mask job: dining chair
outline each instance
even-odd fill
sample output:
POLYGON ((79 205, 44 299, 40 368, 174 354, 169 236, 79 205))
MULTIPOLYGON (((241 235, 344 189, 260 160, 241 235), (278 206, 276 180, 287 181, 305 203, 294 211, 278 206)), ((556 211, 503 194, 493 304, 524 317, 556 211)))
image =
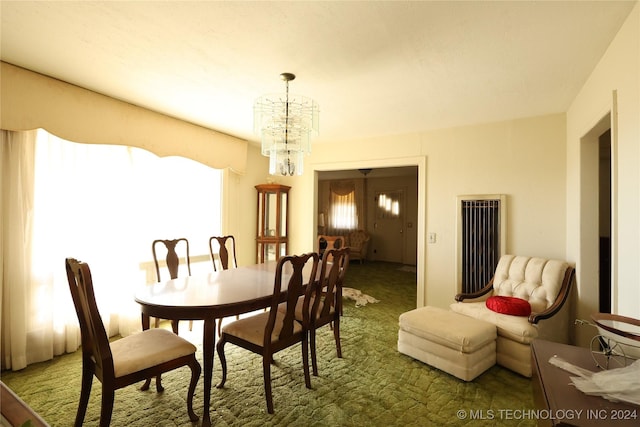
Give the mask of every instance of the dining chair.
MULTIPOLYGON (((337 357, 342 358, 340 334, 340 318, 342 314, 342 289, 346 273, 350 260, 350 247, 343 247, 339 249, 329 249, 323 259, 320 274, 320 279, 316 284, 312 300, 309 336, 313 371, 314 376, 318 375, 316 352, 316 329, 329 324, 332 327, 336 346, 337 357)), ((300 313, 296 316, 300 318, 300 313)))
MULTIPOLYGON (((209 245, 211 258, 213 265, 214 271, 218 271, 218 269, 226 270, 230 268, 237 268, 236 250, 235 239, 233 235, 228 235, 226 236, 214 236, 209 239, 209 245)), ((219 337, 221 334, 222 317, 218 321, 217 331, 219 337)), ((236 315, 236 320, 240 318, 236 315)))
POLYGON ((217 387, 222 388, 226 382, 227 374, 227 366, 224 350, 225 343, 229 342, 253 352, 262 355, 265 397, 267 404, 267 409, 270 414, 274 413, 271 383, 271 366, 274 354, 297 343, 301 343, 305 384, 307 388, 311 388, 308 358, 309 305, 312 286, 306 286, 303 277, 303 269, 311 267, 311 278, 316 277, 319 261, 318 253, 308 253, 303 255, 296 255, 284 256, 279 259, 276 267, 273 294, 269 311, 231 322, 223 326, 221 337, 217 345, 217 349, 222 369, 222 380, 217 387), (304 294, 304 316, 301 322, 295 320, 295 312, 298 298, 304 294), (278 307, 282 299, 280 294, 286 290, 285 312, 279 312, 278 307))
MULTIPOLYGON (((169 279, 175 279, 178 277, 180 270, 180 258, 176 249, 179 245, 185 249, 181 250, 184 257, 188 275, 191 276, 189 246, 189 241, 185 238, 180 238, 176 239, 158 239, 153 241, 152 246, 152 251, 156 272, 157 281, 162 282, 161 272, 157 248, 160 244, 166 250, 165 259, 166 266, 169 274, 169 279)), ((173 333, 178 334, 178 320, 172 320, 171 324, 172 324, 173 333)), ((193 321, 189 320, 189 329, 191 332, 193 325, 193 321)), ((156 327, 159 325, 159 319, 155 319, 156 327)))
POLYGON ((80 326, 82 354, 82 374, 80 398, 74 426, 79 427, 83 424, 89 400, 94 374, 102 384, 100 426, 110 425, 116 390, 157 375, 156 389, 159 393, 164 390, 160 381, 160 374, 185 366, 191 368, 191 377, 187 394, 187 412, 191 421, 197 421, 198 417, 193 410, 193 396, 202 369, 195 356, 196 348, 193 344, 165 329, 150 329, 110 342, 97 306, 89 264, 67 257, 65 264, 70 290, 80 326))
MULTIPOLYGON (((310 318, 309 327, 309 335, 313 375, 318 376, 316 350, 316 329, 329 324, 333 330, 336 345, 337 357, 342 358, 340 334, 340 317, 342 313, 342 289, 350 258, 350 247, 344 247, 340 249, 328 249, 322 260, 319 279, 314 285, 308 309, 310 318)), ((295 314, 296 320, 303 323, 304 307, 303 299, 299 298, 295 314)), ((281 304, 278 309, 283 312, 285 307, 281 304)))
POLYGON ((338 249, 342 248, 346 246, 346 242, 344 236, 336 235, 338 236, 322 235, 318 235, 317 240, 317 249, 321 259, 323 259, 325 253, 330 249, 338 249))
POLYGON ((218 271, 219 268, 225 270, 232 268, 237 268, 236 249, 235 239, 233 235, 228 235, 226 236, 214 236, 209 239, 209 245, 211 258, 213 265, 214 271, 218 271))

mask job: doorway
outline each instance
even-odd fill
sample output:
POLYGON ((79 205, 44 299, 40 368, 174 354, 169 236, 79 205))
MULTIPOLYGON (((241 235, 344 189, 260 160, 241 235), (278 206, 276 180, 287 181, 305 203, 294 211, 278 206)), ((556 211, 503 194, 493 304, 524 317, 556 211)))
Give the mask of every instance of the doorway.
MULTIPOLYGON (((575 314, 577 319, 589 320, 593 313, 615 311, 616 289, 615 270, 616 256, 615 252, 616 238, 615 209, 616 205, 615 162, 615 124, 612 120, 613 112, 609 110, 580 140, 580 223, 579 228, 580 242, 580 262, 577 266, 577 297, 575 314)), ((576 327, 572 342, 581 346, 588 346, 593 334, 592 328, 576 327)))
MULTIPOLYGON (((416 156, 381 159, 368 161, 362 160, 347 162, 320 163, 312 164, 314 172, 314 186, 317 196, 318 186, 318 181, 321 176, 325 178, 327 174, 341 174, 349 171, 361 177, 362 173, 358 170, 362 168, 372 169, 371 175, 367 175, 367 182, 371 178, 376 170, 385 171, 400 168, 412 167, 418 174, 412 180, 416 189, 410 193, 406 192, 406 202, 414 204, 415 208, 407 209, 407 212, 414 212, 416 218, 406 221, 406 226, 415 236, 415 240, 408 247, 407 252, 412 253, 415 261, 417 276, 416 306, 421 307, 426 304, 425 275, 426 249, 425 231, 426 213, 426 156, 416 156)), ((368 183, 367 186, 369 195, 375 190, 368 183)), ((317 212, 318 202, 316 197, 315 204, 315 212, 317 212)), ((373 219, 368 216, 367 221, 373 219)))
POLYGON ((414 166, 378 168, 367 169, 367 174, 363 176, 360 170, 318 171, 318 189, 316 203, 320 212, 328 211, 327 204, 330 198, 328 189, 336 182, 338 186, 358 180, 364 181, 361 185, 356 184, 354 188, 362 190, 362 202, 356 203, 360 220, 358 228, 366 231, 370 237, 367 256, 367 260, 398 263, 416 266, 418 262, 418 221, 419 214, 418 205, 418 167, 414 166))
POLYGON ((611 225, 611 186, 612 182, 611 175, 611 129, 607 129, 598 139, 599 166, 598 171, 599 189, 598 193, 599 209, 599 305, 599 311, 603 313, 611 313, 611 225))

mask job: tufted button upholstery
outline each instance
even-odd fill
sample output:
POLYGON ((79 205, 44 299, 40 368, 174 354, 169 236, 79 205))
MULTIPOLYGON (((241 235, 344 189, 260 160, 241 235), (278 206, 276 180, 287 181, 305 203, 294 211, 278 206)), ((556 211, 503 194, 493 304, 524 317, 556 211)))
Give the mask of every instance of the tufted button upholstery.
POLYGON ((355 260, 359 260, 362 264, 362 261, 366 259, 367 253, 368 243, 370 239, 370 235, 366 231, 362 230, 357 230, 350 232, 347 236, 346 243, 350 248, 350 259, 355 260))
POLYGON ((496 341, 497 363, 525 376, 532 376, 530 343, 536 338, 559 342, 568 342, 570 327, 570 310, 567 301, 574 275, 574 268, 565 261, 524 256, 503 255, 498 262, 492 281, 479 291, 472 293, 462 293, 455 296, 456 303, 450 305, 451 311, 496 325, 498 337, 496 341), (528 301, 531 307, 531 314, 527 317, 500 313, 490 310, 485 301, 492 296, 515 297, 528 301))
POLYGON ((561 288, 568 264, 563 261, 522 256, 506 255, 500 259, 494 275, 494 295, 501 296, 510 296, 520 298, 528 301, 533 312, 540 312, 550 307, 555 301, 561 288))

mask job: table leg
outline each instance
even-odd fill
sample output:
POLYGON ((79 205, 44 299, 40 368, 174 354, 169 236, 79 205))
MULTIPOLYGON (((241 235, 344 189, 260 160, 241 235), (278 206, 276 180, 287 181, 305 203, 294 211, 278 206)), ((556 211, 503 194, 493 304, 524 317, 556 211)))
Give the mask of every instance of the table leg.
POLYGON ((204 410, 202 427, 211 427, 210 412, 211 388, 212 384, 212 378, 215 347, 215 319, 209 318, 204 320, 203 347, 204 379, 204 410))
POLYGON ((141 314, 141 319, 142 329, 145 330, 149 329, 150 325, 150 317, 144 313, 141 314))

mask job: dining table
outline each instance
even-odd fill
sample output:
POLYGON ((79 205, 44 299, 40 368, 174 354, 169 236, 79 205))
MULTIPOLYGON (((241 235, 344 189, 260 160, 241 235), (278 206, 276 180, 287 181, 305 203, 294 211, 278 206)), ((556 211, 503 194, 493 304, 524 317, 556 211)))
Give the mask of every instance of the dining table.
MULTIPOLYGON (((204 320, 202 345, 204 388, 204 410, 202 425, 206 427, 211 426, 210 410, 212 381, 215 347, 215 319, 238 315, 269 307, 273 296, 276 265, 276 260, 263 263, 196 275, 180 277, 175 279, 139 286, 135 292, 135 300, 141 307, 143 329, 148 329, 150 325, 150 317, 172 320, 204 320)), ((305 283, 309 283, 311 267, 309 262, 303 273, 305 283)), ((290 276, 291 269, 283 268, 283 284, 290 276)), ((286 301, 286 288, 280 294, 280 301, 286 301)))

